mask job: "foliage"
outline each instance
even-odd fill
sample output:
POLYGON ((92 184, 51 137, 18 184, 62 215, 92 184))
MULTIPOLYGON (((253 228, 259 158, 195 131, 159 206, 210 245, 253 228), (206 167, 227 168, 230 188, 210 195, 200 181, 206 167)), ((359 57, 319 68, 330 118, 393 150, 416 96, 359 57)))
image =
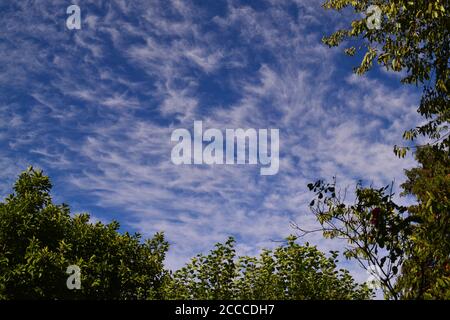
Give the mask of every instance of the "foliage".
MULTIPOLYGON (((327 0, 323 6, 327 9, 340 10, 351 7, 358 15, 349 28, 338 30, 329 37, 324 37, 323 42, 332 48, 344 42, 351 45, 343 51, 352 56, 362 52, 362 62, 355 72, 360 75, 372 68, 374 61, 388 70, 403 72, 402 83, 418 85, 424 90, 418 111, 427 120, 419 126, 404 133, 404 139, 414 141, 421 135, 430 138, 433 143, 416 147, 415 157, 421 166, 406 171, 407 180, 403 185, 403 194, 415 198, 418 204, 408 207, 399 206, 393 202, 392 188, 387 187, 379 189, 357 187, 355 204, 347 205, 344 196, 336 192, 335 182, 328 184, 321 181, 308 185, 316 194, 316 199, 310 204, 321 225, 323 234, 331 238, 343 238, 349 242, 345 253, 347 257, 357 259, 364 268, 374 265, 382 269, 381 281, 386 296, 391 298, 420 299, 448 299, 450 295, 449 203, 450 137, 448 123, 450 119, 449 96, 450 81, 449 60, 450 2, 441 0, 418 0, 414 1, 398 0, 327 0), (374 4, 382 11, 381 24, 374 28, 369 27, 367 9, 374 4)), ((403 158, 409 148, 394 146, 394 153, 403 158)), ((310 231, 300 229, 304 234, 310 231)))
POLYGON ((90 223, 88 214, 71 216, 69 206, 54 204, 49 193, 52 186, 48 177, 30 167, 29 169, 21 174, 14 187, 14 193, 9 196, 4 203, 0 203, 0 299, 138 299, 159 297, 166 273, 163 268, 163 262, 168 246, 162 234, 156 234, 153 238, 142 243, 139 235, 122 234, 118 233, 119 226, 117 222, 106 225, 99 222, 94 224, 90 223), (81 290, 68 290, 66 283, 68 276, 65 269, 70 265, 78 265, 81 269, 81 290))
MULTIPOLYGON (((345 41, 354 42, 354 46, 350 46, 344 50, 348 55, 363 54, 363 58, 359 67, 355 69, 356 73, 362 74, 369 70, 375 61, 387 69, 399 72, 403 71, 405 75, 402 80, 403 83, 420 85, 423 89, 422 99, 418 111, 428 122, 404 133, 404 138, 408 140, 414 140, 420 135, 435 139, 438 145, 445 149, 450 146, 450 138, 448 128, 450 117, 449 99, 450 81, 449 61, 450 55, 450 2, 446 0, 327 0, 323 6, 327 9, 341 10, 349 6, 362 18, 353 20, 349 28, 338 30, 330 36, 323 39, 324 43, 331 47, 339 45, 345 41), (372 5, 376 5, 381 9, 382 17, 380 28, 369 28, 366 22, 371 16, 365 12, 372 5)), ((395 151, 400 156, 404 156, 408 148, 396 147, 395 151)))
MULTIPOLYGON (((394 286, 395 278, 403 261, 404 249, 405 244, 411 232, 410 223, 416 219, 412 216, 404 216, 406 208, 395 204, 392 199, 393 195, 392 191, 388 186, 378 189, 364 188, 359 184, 356 190, 356 198, 354 204, 346 205, 346 192, 336 192, 336 182, 329 184, 321 180, 307 186, 317 195, 310 205, 312 210, 322 227, 321 231, 326 238, 334 238, 347 240, 348 244, 343 253, 349 259, 356 259, 363 268, 367 270, 372 266, 376 267, 382 272, 378 276, 384 291, 387 297, 399 298, 394 286)), ((296 226, 304 235, 311 232, 296 226)))
POLYGON ((207 255, 199 255, 183 268, 174 273, 172 280, 168 288, 168 299, 281 299, 369 299, 373 293, 364 285, 357 285, 347 270, 337 270, 337 252, 332 252, 331 256, 327 258, 324 254, 308 244, 302 246, 296 243, 294 237, 288 237, 286 246, 280 246, 273 250, 264 250, 259 257, 236 257, 233 238, 229 238, 225 244, 219 244, 207 255))
POLYGON ((217 244, 215 249, 207 256, 199 255, 183 268, 173 274, 164 269, 163 262, 169 246, 160 232, 151 239, 143 242, 138 234, 118 233, 119 225, 116 221, 106 225, 99 223, 90 223, 88 214, 71 216, 68 206, 54 204, 50 195, 51 185, 49 178, 32 167, 21 174, 14 187, 14 192, 0 206, 0 299, 297 299, 368 299, 373 294, 367 287, 356 284, 347 270, 337 270, 336 251, 328 258, 314 247, 308 245, 302 246, 296 244, 294 238, 288 238, 286 246, 281 246, 272 251, 266 250, 258 257, 236 257, 233 238, 224 244, 217 244), (68 265, 78 265, 81 270, 81 290, 69 290, 66 286, 68 265))
MULTIPOLYGON (((400 298, 407 299, 448 299, 450 295, 450 204, 449 196, 450 186, 450 160, 446 152, 429 146, 417 149, 416 158, 422 167, 406 170, 407 181, 402 185, 404 190, 403 195, 414 196, 419 203, 408 207, 397 205, 393 200, 392 188, 386 187, 380 189, 364 188, 358 185, 355 203, 351 205, 346 204, 345 196, 336 191, 336 181, 330 184, 320 181, 308 186, 315 193, 316 197, 311 203, 311 208, 322 227, 324 237, 345 239, 349 243, 343 254, 350 259, 355 259, 366 269, 373 264, 381 270, 380 278, 386 297, 396 299, 400 298)), ((303 235, 311 232, 298 227, 303 235)))
POLYGON ((410 245, 407 249, 408 256, 403 266, 402 274, 398 282, 398 289, 404 297, 409 299, 422 298, 450 299, 450 201, 449 197, 450 185, 450 159, 446 152, 427 147, 418 149, 416 156, 422 167, 406 170, 407 181, 403 184, 404 194, 415 196, 418 200, 418 204, 411 206, 408 211, 419 218, 420 223, 415 226, 410 245))

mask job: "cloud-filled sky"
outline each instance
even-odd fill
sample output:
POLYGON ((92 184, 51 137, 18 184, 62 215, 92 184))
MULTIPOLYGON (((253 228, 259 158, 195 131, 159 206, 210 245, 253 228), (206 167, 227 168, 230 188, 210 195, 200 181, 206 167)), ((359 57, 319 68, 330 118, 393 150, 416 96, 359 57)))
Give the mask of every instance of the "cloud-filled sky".
MULTIPOLYGON (((419 123, 415 109, 420 96, 417 88, 401 86, 398 76, 376 68, 364 77, 354 76, 352 70, 359 60, 345 57, 341 49, 330 49, 321 44, 321 38, 349 21, 352 13, 344 11, 341 15, 322 9, 318 0, 229 0, 193 1, 181 0, 31 1, 1 1, 0 7, 0 196, 7 196, 17 175, 29 165, 41 168, 52 177, 55 201, 69 203, 74 212, 90 212, 94 220, 106 221, 118 220, 124 230, 140 232, 147 237, 158 231, 164 231, 172 246, 166 264, 176 269, 195 254, 209 250, 215 242, 222 241, 231 235, 236 237, 240 254, 253 254, 294 232, 290 225, 292 221, 307 228, 316 224, 308 206, 312 196, 305 185, 320 178, 330 179, 336 175, 341 186, 354 186, 357 180, 380 185, 403 181, 403 169, 415 165, 412 159, 396 159, 392 145, 401 144, 401 132, 419 123), (256 165, 174 165, 171 161, 171 132, 177 128, 192 129, 195 120, 202 120, 204 128, 276 128, 280 130, 280 169, 276 176, 261 176, 256 165), (66 26, 66 9, 71 3, 81 6, 82 30, 68 30, 66 26)), ((319 233, 305 239, 325 250, 342 250, 342 243, 323 240, 319 233)), ((349 265, 357 277, 362 277, 361 270, 349 265)))

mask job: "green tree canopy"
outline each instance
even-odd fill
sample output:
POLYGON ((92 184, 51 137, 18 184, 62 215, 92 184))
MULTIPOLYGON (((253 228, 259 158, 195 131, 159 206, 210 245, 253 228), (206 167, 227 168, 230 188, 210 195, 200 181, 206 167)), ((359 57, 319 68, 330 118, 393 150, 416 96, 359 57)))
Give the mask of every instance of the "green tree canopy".
POLYGON ((199 255, 183 268, 174 273, 168 291, 168 298, 175 299, 261 299, 284 300, 325 299, 368 299, 372 297, 372 291, 365 285, 357 284, 347 270, 337 268, 337 252, 332 252, 328 258, 315 247, 308 244, 300 245, 295 242, 295 237, 289 237, 286 244, 273 250, 264 250, 259 257, 237 257, 234 248, 234 239, 230 237, 225 244, 218 243, 215 248, 207 255, 199 255))
MULTIPOLYGON (((356 190, 356 198, 354 204, 348 204, 344 196, 347 192, 337 191, 336 182, 328 183, 321 181, 309 185, 310 190, 316 193, 316 197, 311 203, 311 209, 322 227, 324 237, 344 239, 349 241, 344 253, 347 258, 357 260, 361 266, 367 269, 371 266, 379 267, 381 284, 387 298, 401 299, 450 299, 450 161, 447 153, 428 146, 419 148, 415 155, 421 166, 406 171, 407 180, 402 186, 405 194, 417 198, 417 203, 407 207, 396 204, 393 200, 394 194, 390 186, 377 189, 358 186, 356 190)), ((297 226, 303 235, 311 232, 297 226)))
MULTIPOLYGON (((363 58, 359 67, 355 69, 358 74, 363 74, 371 68, 375 60, 388 70, 403 71, 405 75, 402 80, 403 83, 420 85, 423 89, 422 99, 418 111, 428 122, 405 132, 404 139, 413 140, 421 135, 434 139, 441 148, 448 148, 450 144, 450 138, 448 128, 450 117, 449 99, 450 81, 449 61, 450 57, 450 2, 445 0, 328 0, 322 5, 327 9, 333 9, 339 11, 347 7, 353 8, 359 18, 353 20, 349 28, 338 30, 330 36, 323 39, 324 43, 332 47, 337 46, 344 42, 349 46, 344 50, 347 54, 352 56, 359 52, 363 53, 363 58), (378 28, 369 28, 367 21, 372 18, 373 13, 367 12, 368 7, 375 5, 381 10, 381 20, 378 28)), ((395 148, 398 155, 404 156, 406 148, 395 148)))
POLYGON ((272 250, 266 250, 258 257, 236 257, 233 238, 223 244, 217 244, 215 249, 207 256, 199 255, 183 268, 173 273, 164 268, 163 264, 168 245, 161 233, 144 242, 138 234, 118 233, 119 225, 116 221, 106 225, 100 222, 91 223, 87 214, 71 216, 68 205, 57 205, 53 203, 50 193, 52 186, 48 177, 40 171, 30 168, 20 175, 14 187, 14 191, 0 206, 0 299, 369 299, 373 293, 364 285, 357 285, 347 270, 337 268, 336 251, 328 257, 310 245, 299 246, 292 237, 287 240, 287 244, 272 250), (69 290, 66 285, 67 277, 66 270, 69 265, 77 265, 81 271, 81 290, 69 290))
MULTIPOLYGON (((359 52, 363 53, 362 63, 355 70, 357 74, 363 74, 371 68, 375 60, 388 70, 403 71, 405 75, 402 81, 407 84, 415 84, 424 89, 418 112, 426 119, 425 123, 404 133, 405 140, 414 140, 420 135, 430 138, 431 142, 424 146, 416 146, 415 156, 420 166, 406 171, 407 180, 402 186, 404 194, 416 199, 417 204, 406 207, 396 204, 393 200, 394 192, 389 186, 378 189, 357 186, 355 204, 348 204, 345 198, 345 192, 338 192, 335 182, 328 184, 321 180, 308 186, 315 193, 317 198, 311 202, 311 208, 322 226, 321 230, 326 237, 346 239, 348 243, 345 253, 348 258, 355 259, 365 268, 374 265, 381 269, 381 281, 387 298, 419 299, 430 298, 447 300, 450 296, 450 223, 450 162, 449 158, 450 142, 448 123, 450 119, 449 96, 449 58, 450 2, 441 0, 418 0, 414 1, 392 0, 327 0, 324 4, 325 8, 339 11, 347 7, 353 9, 358 15, 348 28, 339 30, 330 36, 323 39, 324 43, 332 47, 344 42, 350 46, 344 51, 351 56, 359 52), (378 26, 368 23, 374 11, 366 10, 375 5, 380 10, 380 19, 378 26)), ((394 147, 396 154, 403 157, 406 153, 407 148, 394 147)), ((303 234, 310 232, 299 227, 303 234)))
POLYGON ((410 299, 421 298, 427 298, 450 299, 450 177, 450 159, 447 153, 437 151, 429 147, 424 147, 417 150, 416 158, 422 166, 405 171, 408 180, 402 185, 405 195, 411 195, 418 199, 418 203, 408 208, 410 214, 416 217, 420 223, 414 225, 411 240, 407 249, 408 254, 397 286, 403 297, 410 299))
POLYGON ((4 203, 0 203, 0 298, 5 299, 138 299, 159 297, 166 273, 163 267, 163 262, 168 246, 162 234, 156 234, 153 238, 142 243, 140 235, 119 234, 119 225, 116 221, 104 226, 100 221, 94 224, 89 222, 89 215, 85 214, 71 216, 68 205, 55 205, 50 195, 51 185, 49 178, 31 167, 20 176, 14 187, 14 193, 9 196, 4 203), (69 290, 66 285, 67 277, 66 270, 69 265, 77 265, 81 270, 81 290, 69 290))

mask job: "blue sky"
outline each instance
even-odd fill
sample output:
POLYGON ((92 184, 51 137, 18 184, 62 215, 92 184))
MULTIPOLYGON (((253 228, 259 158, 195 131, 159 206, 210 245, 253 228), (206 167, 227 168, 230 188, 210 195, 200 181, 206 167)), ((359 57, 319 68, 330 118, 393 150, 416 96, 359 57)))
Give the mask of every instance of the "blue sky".
MULTIPOLYGON (((401 132, 419 123, 415 109, 421 93, 415 88, 400 86, 400 77, 377 68, 362 78, 351 73, 358 60, 345 57, 341 49, 329 49, 320 42, 322 37, 351 19, 350 11, 340 15, 322 9, 316 0, 272 0, 258 1, 214 0, 208 1, 155 0, 55 1, 1 1, 0 7, 0 195, 7 195, 16 176, 30 164, 40 168, 52 177, 55 201, 69 203, 74 212, 90 212, 94 221, 118 220, 124 230, 137 231, 148 237, 158 231, 164 231, 172 246, 166 262, 169 267, 176 268, 197 253, 204 252, 230 235, 237 237, 239 254, 255 254, 295 231, 289 225, 293 221, 307 228, 316 224, 307 206, 312 197, 305 185, 318 179, 336 176, 340 185, 353 187, 358 179, 379 185, 403 181, 403 169, 415 165, 411 158, 397 159, 392 152, 393 145, 402 143, 401 132), (192 128, 194 120, 202 120, 205 128, 280 128, 280 170, 276 176, 261 176, 257 166, 176 166, 170 162, 171 132, 177 128, 192 128), (82 30, 68 30, 65 25, 67 6, 77 4, 81 7, 82 30)), ((343 250, 343 243, 323 240, 319 233, 305 239, 325 250, 343 250)), ((348 264, 354 275, 363 279, 364 273, 352 264, 348 264)))

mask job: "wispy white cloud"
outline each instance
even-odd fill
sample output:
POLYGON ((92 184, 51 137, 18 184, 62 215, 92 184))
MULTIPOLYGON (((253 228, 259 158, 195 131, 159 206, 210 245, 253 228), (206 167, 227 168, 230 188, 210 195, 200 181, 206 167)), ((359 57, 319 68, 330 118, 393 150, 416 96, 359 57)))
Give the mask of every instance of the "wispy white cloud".
MULTIPOLYGON (((0 62, 5 72, 0 77, 0 109, 6 116, 0 119, 1 167, 3 176, 11 177, 19 164, 36 163, 55 175, 55 181, 62 185, 59 194, 66 190, 77 202, 77 208, 88 211, 92 207, 113 210, 121 223, 148 236, 157 231, 165 231, 173 246, 167 261, 170 266, 178 267, 189 257, 232 235, 237 236, 241 253, 254 254, 291 233, 290 222, 294 221, 308 227, 316 224, 307 206, 312 196, 306 189, 306 184, 316 179, 336 176, 343 186, 354 185, 358 178, 380 184, 402 180, 402 168, 413 166, 413 159, 399 160, 392 153, 393 144, 400 142, 401 132, 418 122, 415 112, 418 96, 413 89, 393 87, 381 77, 356 77, 338 63, 337 51, 325 48, 320 42, 322 35, 338 22, 336 16, 323 12, 318 1, 266 1, 264 10, 230 0, 224 5, 225 11, 217 14, 183 1, 102 1, 86 2, 84 28, 74 34, 67 31, 60 22, 64 15, 54 17, 49 10, 64 12, 62 2, 55 1, 50 7, 36 6, 37 22, 22 29, 6 28, 6 42, 0 42, 0 62), (279 175, 263 178, 255 166, 175 166, 170 162, 171 131, 180 126, 191 130, 194 120, 203 120, 205 127, 224 128, 280 128, 281 161, 279 175), (298 5, 296 15, 288 12, 289 5, 298 5), (27 96, 27 101, 17 101, 20 94, 27 96), (35 42, 27 37, 32 36, 40 40, 35 42)), ((327 241, 316 233, 306 239, 324 249, 342 249, 343 242, 327 241)), ((24 18, 11 12, 1 18, 18 27, 24 18)), ((97 214, 95 219, 111 219, 106 213, 104 217, 97 214)), ((18 11, 29 12, 23 5, 18 11)))

